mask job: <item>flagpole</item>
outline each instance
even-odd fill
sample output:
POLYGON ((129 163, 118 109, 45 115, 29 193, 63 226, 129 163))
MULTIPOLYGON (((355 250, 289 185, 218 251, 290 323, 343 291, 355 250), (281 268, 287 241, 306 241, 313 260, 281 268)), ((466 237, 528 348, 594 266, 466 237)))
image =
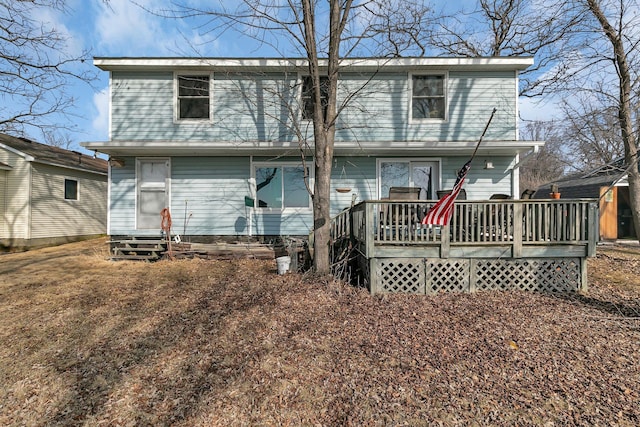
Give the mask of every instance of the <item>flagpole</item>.
POLYGON ((485 135, 495 114, 497 110, 497 108, 493 108, 492 112, 488 121, 478 141, 470 159, 469 162, 474 158, 485 135))
POLYGON ((475 156, 482 141, 497 110, 498 109, 494 108, 488 121, 476 145, 471 157, 460 170, 457 175, 457 178, 453 188, 450 192, 442 197, 436 204, 431 207, 424 218, 421 223, 428 225, 440 225, 447 226, 453 212, 454 202, 460 192, 465 179, 470 167, 471 162, 475 156))

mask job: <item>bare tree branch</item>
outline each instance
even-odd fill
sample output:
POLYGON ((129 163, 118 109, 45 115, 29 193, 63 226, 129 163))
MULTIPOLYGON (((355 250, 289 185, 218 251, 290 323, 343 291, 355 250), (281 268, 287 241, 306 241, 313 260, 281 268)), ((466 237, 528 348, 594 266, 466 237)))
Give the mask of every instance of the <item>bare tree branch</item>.
POLYGON ((0 131, 19 135, 36 130, 43 132, 43 136, 51 133, 64 126, 59 121, 51 121, 50 117, 56 114, 71 115, 76 100, 65 91, 69 80, 79 80, 91 83, 96 77, 96 73, 81 65, 89 56, 87 52, 72 54, 68 52, 68 38, 49 23, 37 21, 34 17, 40 9, 49 9, 64 13, 68 10, 64 0, 43 0, 21 1, 1 0, 0 5, 0 93, 6 101, 0 108, 0 131))

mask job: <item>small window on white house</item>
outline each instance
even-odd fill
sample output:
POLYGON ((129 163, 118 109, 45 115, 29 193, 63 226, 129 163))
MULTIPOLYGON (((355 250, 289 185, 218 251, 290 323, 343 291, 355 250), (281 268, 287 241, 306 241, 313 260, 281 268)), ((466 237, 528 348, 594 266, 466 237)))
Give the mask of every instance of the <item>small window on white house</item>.
POLYGON ((64 196, 65 200, 78 200, 78 182, 77 180, 69 179, 65 179, 64 182, 64 196))
POLYGON ((207 75, 179 75, 177 78, 178 89, 177 87, 177 97, 178 119, 209 119, 210 115, 210 77, 207 75))
MULTIPOLYGON (((302 76, 302 119, 307 120, 312 120, 314 115, 313 88, 313 81, 311 76, 302 76)), ((320 76, 320 87, 321 103, 323 110, 324 117, 326 117, 326 113, 328 102, 328 76, 320 76)))
POLYGON ((288 208, 310 208, 310 197, 305 184, 305 169, 302 165, 288 164, 276 164, 264 165, 255 166, 254 170, 256 182, 256 188, 257 202, 255 206, 261 208, 283 209, 288 208))
POLYGON ((412 92, 411 119, 415 120, 426 119, 446 119, 446 96, 445 83, 446 79, 444 74, 428 74, 426 75, 412 75, 412 92))

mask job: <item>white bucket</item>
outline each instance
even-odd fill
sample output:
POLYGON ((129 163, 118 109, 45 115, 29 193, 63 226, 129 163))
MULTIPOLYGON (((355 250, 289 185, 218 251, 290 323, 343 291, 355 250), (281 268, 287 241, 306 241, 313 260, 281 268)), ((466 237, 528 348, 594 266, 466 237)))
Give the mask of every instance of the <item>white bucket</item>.
POLYGON ((284 256, 276 258, 278 273, 279 274, 281 275, 287 273, 289 270, 291 259, 289 256, 284 256))

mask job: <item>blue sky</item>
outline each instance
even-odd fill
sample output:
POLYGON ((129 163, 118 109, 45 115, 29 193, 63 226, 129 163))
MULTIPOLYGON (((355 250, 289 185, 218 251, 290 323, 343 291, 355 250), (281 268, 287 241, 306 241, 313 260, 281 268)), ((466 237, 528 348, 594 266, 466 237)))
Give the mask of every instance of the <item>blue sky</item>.
MULTIPOLYGON (((42 15, 41 19, 54 26, 60 31, 66 33, 69 39, 69 49, 73 52, 89 51, 92 57, 188 56, 196 53, 189 45, 196 47, 200 55, 225 57, 278 56, 277 52, 265 46, 259 46, 247 37, 243 38, 236 32, 230 31, 219 36, 213 41, 206 41, 207 36, 194 27, 194 23, 182 20, 169 20, 150 14, 129 0, 68 0, 68 13, 54 13, 50 11, 42 15)), ((75 144, 74 149, 78 149, 78 143, 85 141, 108 141, 108 73, 96 69, 90 59, 83 66, 98 72, 99 77, 92 87, 80 82, 72 82, 69 89, 77 100, 74 115, 60 120, 69 120, 78 130, 67 134, 75 144)), ((549 118, 550 105, 541 107, 532 101, 523 99, 521 103, 521 114, 528 119, 549 118)), ((154 0, 135 0, 138 4, 151 8, 157 8, 170 2, 154 0)), ((190 0, 190 4, 207 4, 207 0, 190 0)))

